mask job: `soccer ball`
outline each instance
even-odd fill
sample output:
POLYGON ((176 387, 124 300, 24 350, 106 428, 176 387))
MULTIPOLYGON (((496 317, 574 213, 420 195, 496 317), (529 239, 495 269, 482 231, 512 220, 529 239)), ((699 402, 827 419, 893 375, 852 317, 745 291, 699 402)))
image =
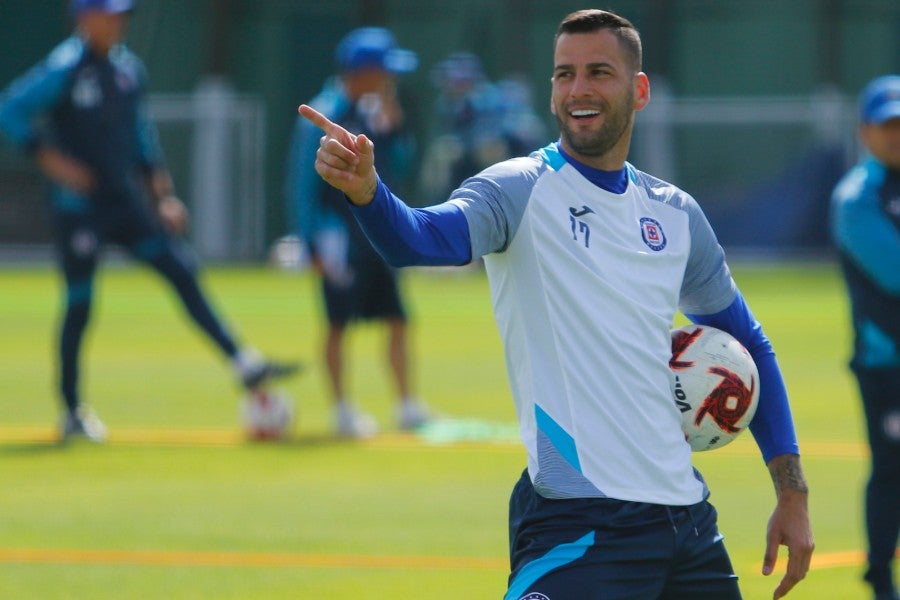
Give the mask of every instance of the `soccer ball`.
POLYGON ((673 394, 675 403, 682 415, 682 428, 693 451, 703 451, 719 448, 731 442, 748 426, 756 411, 759 397, 759 377, 756 365, 748 351, 734 337, 723 331, 709 326, 689 325, 672 331, 672 357, 669 364, 673 374, 673 394))
POLYGON ((252 440, 278 440, 283 439, 289 435, 294 416, 294 406, 290 398, 286 393, 265 388, 261 388, 248 391, 242 402, 242 416, 244 429, 248 438, 252 440))

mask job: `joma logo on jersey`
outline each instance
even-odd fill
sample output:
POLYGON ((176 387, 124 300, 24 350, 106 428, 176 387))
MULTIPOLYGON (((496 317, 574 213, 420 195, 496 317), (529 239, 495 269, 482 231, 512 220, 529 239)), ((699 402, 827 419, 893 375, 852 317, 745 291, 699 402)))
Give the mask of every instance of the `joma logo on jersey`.
POLYGON ((641 232, 644 243, 653 251, 660 251, 666 247, 667 242, 665 234, 660 223, 654 219, 649 217, 642 217, 640 221, 641 232))
POLYGON ((572 231, 573 240, 578 241, 581 234, 585 248, 589 248, 590 229, 589 225, 584 221, 578 220, 577 217, 581 217, 594 212, 590 207, 584 205, 579 209, 573 207, 569 207, 571 232, 572 231))
POLYGON ((570 214, 574 217, 578 217, 583 216, 589 213, 594 213, 593 209, 585 205, 582 205, 581 209, 577 209, 574 207, 570 207, 569 210, 570 214))

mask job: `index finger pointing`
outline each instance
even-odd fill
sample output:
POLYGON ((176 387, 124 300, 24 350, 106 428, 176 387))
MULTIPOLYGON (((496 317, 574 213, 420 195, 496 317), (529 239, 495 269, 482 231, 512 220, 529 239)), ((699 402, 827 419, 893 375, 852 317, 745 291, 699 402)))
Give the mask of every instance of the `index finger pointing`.
POLYGON ((305 104, 299 106, 298 111, 302 116, 321 129, 327 132, 336 125, 315 109, 305 104))

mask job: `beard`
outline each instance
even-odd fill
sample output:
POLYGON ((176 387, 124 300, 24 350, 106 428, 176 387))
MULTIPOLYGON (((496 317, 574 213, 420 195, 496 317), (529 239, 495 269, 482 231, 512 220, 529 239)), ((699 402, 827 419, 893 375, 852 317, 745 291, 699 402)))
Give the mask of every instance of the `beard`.
POLYGON ((605 102, 596 107, 600 110, 604 117, 603 123, 597 131, 576 131, 569 127, 560 115, 568 115, 568 110, 558 108, 555 116, 562 138, 570 148, 581 155, 595 157, 602 156, 609 152, 622 138, 631 122, 634 93, 630 90, 622 102, 611 105, 605 102))

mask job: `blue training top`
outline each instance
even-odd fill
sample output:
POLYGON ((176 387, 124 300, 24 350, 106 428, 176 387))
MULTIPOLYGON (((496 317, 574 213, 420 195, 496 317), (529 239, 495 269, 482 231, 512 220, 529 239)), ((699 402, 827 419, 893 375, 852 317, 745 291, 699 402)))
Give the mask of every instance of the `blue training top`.
POLYGON ((0 130, 17 145, 32 152, 43 146, 51 146, 83 163, 91 169, 97 181, 97 187, 88 199, 54 185, 53 202, 57 209, 67 211, 85 211, 92 205, 110 205, 139 199, 139 179, 164 163, 156 129, 148 117, 144 97, 147 74, 139 58, 122 45, 113 48, 107 56, 98 55, 89 48, 83 39, 75 35, 63 41, 41 62, 13 82, 0 96, 0 130))
POLYGON ((832 235, 838 249, 849 293, 855 334, 853 366, 868 368, 900 368, 900 171, 888 169, 872 157, 867 157, 844 176, 832 195, 831 216, 832 235))

